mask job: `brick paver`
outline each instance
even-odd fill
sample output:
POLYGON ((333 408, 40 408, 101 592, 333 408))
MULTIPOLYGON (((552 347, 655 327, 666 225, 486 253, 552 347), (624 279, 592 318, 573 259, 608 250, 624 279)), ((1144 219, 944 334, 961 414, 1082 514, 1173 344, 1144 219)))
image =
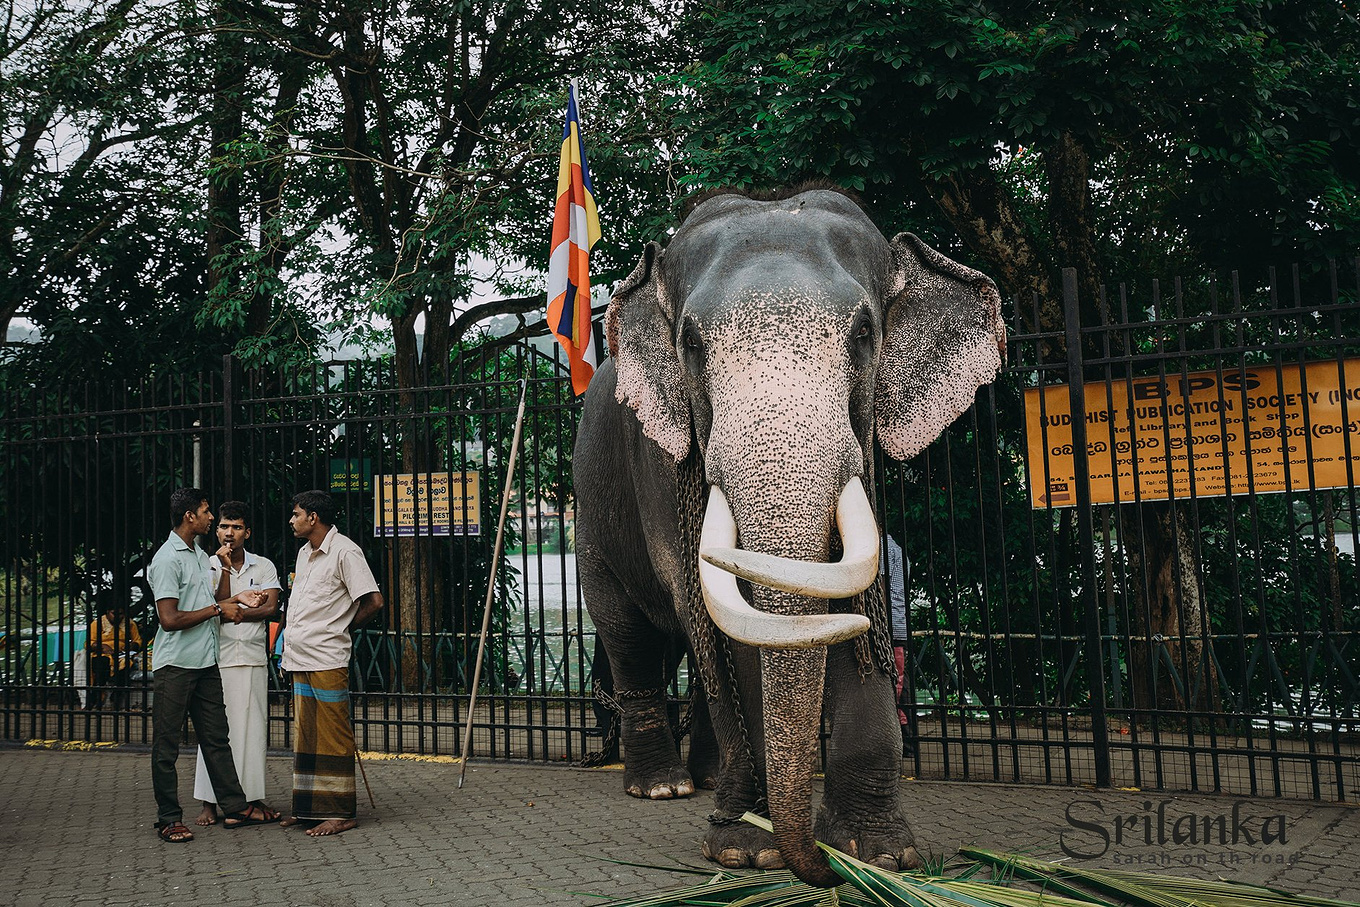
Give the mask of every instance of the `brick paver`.
MULTIPOLYGON (((0 853, 5 854, 0 902, 19 906, 91 904, 308 905, 312 907, 364 907, 368 905, 586 905, 598 900, 590 895, 626 896, 691 882, 697 877, 613 861, 664 867, 708 867, 697 846, 713 797, 708 791, 686 801, 641 802, 623 795, 619 772, 534 764, 472 763, 464 790, 457 790, 458 765, 407 760, 366 762, 377 805, 371 809, 361 788, 360 828, 332 839, 310 839, 294 828, 203 829, 190 845, 164 845, 153 834, 154 810, 147 753, 121 749, 79 752, 11 747, 0 751, 0 853)), ((1101 828, 1111 844, 1082 865, 1131 868, 1255 882, 1317 895, 1360 901, 1360 808, 1293 800, 1081 790, 1073 788, 905 781, 915 829, 928 852, 947 855, 964 843, 1060 859, 1063 845, 1082 856, 1102 850, 1101 828), (1208 818, 1215 838, 1209 844, 1172 841, 1177 818, 1185 829, 1208 818), (1218 843, 1218 815, 1230 837, 1233 807, 1254 840, 1218 843), (1285 842, 1261 843, 1258 830, 1266 817, 1285 830, 1285 842), (1123 818, 1122 841, 1114 842, 1115 817, 1123 818), (1157 841, 1159 805, 1166 842, 1157 841)), ((286 809, 289 760, 273 755, 268 761, 269 802, 286 809)), ((186 818, 192 820, 192 757, 186 750, 179 763, 186 818)))

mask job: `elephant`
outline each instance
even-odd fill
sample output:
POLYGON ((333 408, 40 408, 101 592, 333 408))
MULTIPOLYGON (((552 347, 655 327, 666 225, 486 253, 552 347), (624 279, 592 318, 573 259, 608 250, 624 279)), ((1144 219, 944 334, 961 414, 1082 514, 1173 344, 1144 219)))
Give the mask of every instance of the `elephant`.
POLYGON ((698 786, 717 788, 702 847, 705 856, 726 866, 787 867, 810 885, 839 884, 816 839, 888 869, 920 865, 901 797, 901 740, 894 700, 894 670, 878 564, 881 540, 872 502, 875 440, 898 460, 918 454, 961 414, 999 371, 1006 347, 998 292, 989 277, 949 259, 908 232, 887 240, 854 199, 830 187, 765 193, 718 192, 694 205, 666 246, 648 242, 635 269, 615 290, 604 320, 610 355, 586 390, 573 461, 578 574, 587 609, 607 652, 621 709, 625 789, 635 798, 687 797, 698 786), (667 674, 686 649, 696 657, 694 710, 711 721, 711 738, 692 740, 688 761, 681 761, 666 710, 667 674), (824 792, 814 822, 811 795, 822 719, 828 727, 824 792), (739 820, 747 810, 770 817, 774 835, 739 820))

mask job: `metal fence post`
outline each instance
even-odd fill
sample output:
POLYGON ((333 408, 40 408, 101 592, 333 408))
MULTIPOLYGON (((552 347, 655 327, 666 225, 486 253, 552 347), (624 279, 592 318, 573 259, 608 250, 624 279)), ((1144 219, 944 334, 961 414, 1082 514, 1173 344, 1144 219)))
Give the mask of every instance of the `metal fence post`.
POLYGON ((234 500, 234 477, 236 466, 234 451, 234 362, 231 354, 224 354, 223 359, 223 417, 224 491, 222 500, 234 500))
POLYGON ((1087 676, 1091 699, 1092 738, 1096 787, 1111 786, 1111 773, 1108 726, 1106 716, 1106 691, 1103 664, 1103 648, 1101 643, 1094 548, 1095 542, 1087 445, 1083 358, 1078 289, 1075 269, 1064 268, 1062 274, 1069 398, 1075 481, 1077 530, 1081 559, 1081 595, 1084 615, 1087 676))

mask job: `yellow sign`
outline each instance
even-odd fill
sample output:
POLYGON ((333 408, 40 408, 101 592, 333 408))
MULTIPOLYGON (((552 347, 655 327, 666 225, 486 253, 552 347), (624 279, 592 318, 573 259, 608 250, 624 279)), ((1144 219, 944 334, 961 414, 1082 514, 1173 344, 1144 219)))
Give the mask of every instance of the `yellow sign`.
MULTIPOLYGON (((1220 378, 1215 371, 1090 382, 1084 385, 1088 458, 1092 504, 1190 498, 1191 492, 1200 497, 1294 489, 1347 487, 1360 473, 1360 358, 1351 360, 1225 370, 1220 378)), ((1077 502, 1068 385, 1054 385, 1025 392, 1032 504, 1035 508, 1071 506, 1077 502)))
POLYGON ((374 535, 378 537, 480 535, 480 514, 479 471, 413 474, 380 475, 374 489, 374 535))

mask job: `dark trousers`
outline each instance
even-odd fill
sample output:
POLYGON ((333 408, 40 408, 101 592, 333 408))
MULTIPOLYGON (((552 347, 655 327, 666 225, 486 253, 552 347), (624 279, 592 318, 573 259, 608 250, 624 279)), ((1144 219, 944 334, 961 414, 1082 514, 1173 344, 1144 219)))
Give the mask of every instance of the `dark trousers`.
POLYGON ((241 788, 229 745, 228 726, 220 675, 217 665, 196 669, 168 666, 154 671, 152 782, 158 810, 157 825, 173 824, 182 820, 176 765, 186 715, 191 719, 212 785, 222 810, 228 814, 244 811, 248 805, 241 788))

